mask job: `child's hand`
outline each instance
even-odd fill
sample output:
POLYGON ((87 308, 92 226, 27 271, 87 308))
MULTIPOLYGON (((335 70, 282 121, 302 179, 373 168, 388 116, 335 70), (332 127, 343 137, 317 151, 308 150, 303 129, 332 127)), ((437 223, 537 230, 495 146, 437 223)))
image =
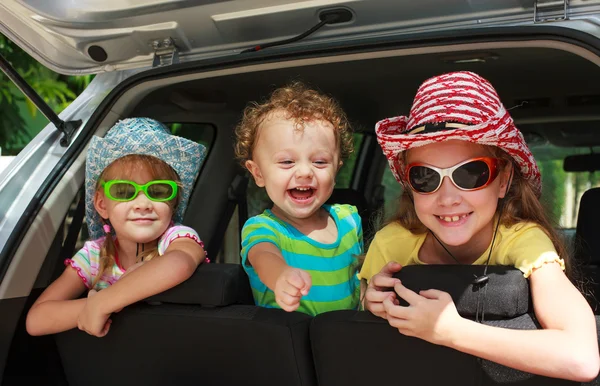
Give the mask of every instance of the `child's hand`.
POLYGON ((294 311, 299 307, 301 297, 308 294, 312 284, 311 276, 305 271, 300 269, 289 267, 277 279, 274 290, 277 304, 284 310, 290 312, 294 311))
POLYGON ((78 328, 83 331, 84 331, 93 336, 102 337, 108 333, 112 320, 109 318, 111 313, 105 314, 99 310, 99 298, 97 295, 97 291, 92 289, 88 292, 88 296, 86 304, 84 308, 81 312, 78 319, 78 328))
POLYGON ((382 268, 380 272, 372 277, 365 293, 365 297, 364 308, 374 314, 382 318, 387 319, 387 315, 383 303, 384 299, 389 299, 392 304, 398 304, 395 293, 390 291, 385 291, 386 288, 392 289, 395 284, 401 282, 397 279, 392 277, 393 274, 401 270, 402 266, 396 262, 390 262, 382 268))
POLYGON ((401 283, 397 283, 394 287, 395 292, 402 298, 408 302, 408 307, 400 306, 389 298, 384 299, 383 304, 389 324, 397 329, 404 335, 417 337, 432 343, 440 345, 449 345, 452 340, 452 333, 457 330, 457 326, 463 320, 458 313, 451 297, 447 292, 431 289, 417 293, 405 287, 401 283))

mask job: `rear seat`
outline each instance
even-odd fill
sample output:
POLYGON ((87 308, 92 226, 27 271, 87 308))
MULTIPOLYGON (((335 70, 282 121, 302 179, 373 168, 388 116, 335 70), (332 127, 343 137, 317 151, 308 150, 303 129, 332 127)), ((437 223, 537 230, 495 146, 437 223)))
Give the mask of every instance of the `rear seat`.
MULTIPOLYGON (((75 329, 55 336, 66 377, 70 386, 121 385, 236 385, 361 386, 373 384, 434 385, 450 384, 477 385, 517 384, 522 385, 564 385, 576 383, 533 375, 512 369, 444 347, 433 345, 419 339, 401 335, 385 321, 366 312, 348 311, 329 312, 313 318, 307 315, 254 307, 247 277, 239 264, 203 264, 189 280, 179 286, 126 309, 114 315, 110 333, 100 340, 75 329)), ((487 289, 485 314, 486 324, 518 329, 535 329, 538 324, 531 315, 528 283, 519 271, 503 267, 490 267, 490 281, 487 289)), ((408 266, 399 273, 403 283, 411 289, 438 288, 452 294, 459 311, 464 317, 474 317, 477 306, 477 293, 470 284, 474 275, 481 274, 481 267, 459 266, 408 266)), ((598 378, 592 385, 600 385, 598 378)))
POLYGON ((253 305, 250 289, 246 275, 240 265, 226 264, 203 264, 189 280, 179 286, 138 304, 130 306, 112 317, 113 323, 108 336, 98 339, 76 329, 56 335, 56 340, 69 386, 142 385, 217 385, 248 386, 285 385, 312 386, 316 385, 312 356, 308 334, 311 317, 300 313, 287 313, 281 310, 260 308, 253 305))
MULTIPOLYGON (((494 385, 501 384, 536 385, 571 385, 577 383, 525 373, 445 347, 431 344, 419 339, 402 335, 385 321, 366 312, 346 311, 336 311, 315 316, 311 328, 311 340, 318 382, 320 386, 361 386, 373 384, 430 385, 494 385)), ((489 280, 486 297, 485 318, 487 324, 516 329, 537 329, 537 323, 531 313, 528 282, 517 269, 504 267, 489 267, 489 280)), ((427 288, 436 288, 449 292, 452 296, 460 314, 471 318, 476 314, 478 293, 471 284, 473 278, 481 274, 481 266, 407 266, 398 275, 406 286, 416 291, 427 288)))
POLYGON ((590 293, 587 297, 595 314, 600 314, 600 272, 600 188, 593 188, 584 193, 580 201, 575 239, 575 258, 585 279, 589 279, 588 288, 590 293))

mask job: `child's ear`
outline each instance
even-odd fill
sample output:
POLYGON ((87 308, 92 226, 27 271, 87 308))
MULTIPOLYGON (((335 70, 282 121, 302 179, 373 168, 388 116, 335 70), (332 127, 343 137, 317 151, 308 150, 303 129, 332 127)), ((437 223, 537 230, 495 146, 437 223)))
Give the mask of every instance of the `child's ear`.
POLYGON ((512 183, 511 179, 513 166, 512 162, 500 173, 500 187, 499 198, 501 199, 505 197, 510 187, 508 183, 512 183))
POLYGON ((108 214, 106 202, 107 198, 102 194, 98 191, 95 192, 94 201, 94 206, 100 217, 104 219, 108 219, 108 214))
POLYGON ((339 171, 343 165, 343 161, 341 160, 339 160, 338 165, 336 172, 336 173, 339 172, 339 171))
POLYGON ((249 171, 252 175, 254 179, 257 186, 260 187, 264 187, 265 185, 264 179, 257 163, 251 160, 249 160, 245 162, 245 166, 249 171))

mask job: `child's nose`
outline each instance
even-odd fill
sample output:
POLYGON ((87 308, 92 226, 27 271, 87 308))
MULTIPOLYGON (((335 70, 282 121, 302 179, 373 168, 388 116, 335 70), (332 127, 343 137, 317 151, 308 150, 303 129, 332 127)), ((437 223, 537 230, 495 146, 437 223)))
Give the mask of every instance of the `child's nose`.
POLYGON ((313 176, 313 172, 312 165, 308 163, 299 163, 296 168, 296 172, 295 174, 297 178, 306 178, 311 177, 313 176))
POLYGON ((152 206, 152 201, 148 199, 146 195, 142 192, 140 191, 136 198, 133 201, 134 208, 137 209, 143 210, 150 209, 152 206))
POLYGON ((459 204, 462 198, 461 192, 452 182, 449 177, 445 176, 439 189, 436 193, 437 193, 438 203, 443 206, 450 206, 459 204))

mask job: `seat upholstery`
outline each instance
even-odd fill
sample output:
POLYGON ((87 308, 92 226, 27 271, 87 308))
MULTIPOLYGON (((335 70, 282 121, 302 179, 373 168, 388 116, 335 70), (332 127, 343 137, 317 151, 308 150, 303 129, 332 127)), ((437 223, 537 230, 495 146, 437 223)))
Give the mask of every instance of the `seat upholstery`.
POLYGON ((584 193, 580 201, 575 239, 575 258, 576 264, 583 275, 587 298, 596 314, 600 313, 600 270, 600 188, 593 188, 584 193))
MULTIPOLYGON (((420 339, 402 335, 385 321, 367 312, 347 311, 336 311, 315 316, 311 326, 311 341, 319 386, 361 386, 370 384, 433 385, 495 385, 499 384, 530 385, 568 385, 572 382, 534 375, 516 370, 442 346, 434 345, 420 339)), ((485 299, 486 309, 486 324, 515 329, 535 329, 540 327, 529 312, 529 290, 528 283, 521 273, 513 268, 499 267, 490 267, 489 280, 485 299)), ((471 281, 475 274, 481 275, 482 266, 430 266, 424 267, 411 266, 403 268, 403 284, 416 291, 426 287, 443 290, 451 294, 460 314, 467 318, 473 315, 474 301, 477 297, 471 281), (429 285, 436 282, 435 287, 429 285)))
POLYGON ((56 341, 69 386, 120 385, 242 385, 246 386, 283 385, 310 386, 316 385, 312 356, 308 334, 311 317, 307 315, 257 307, 251 304, 237 304, 251 299, 248 281, 239 265, 213 264, 198 269, 191 283, 183 283, 185 291, 177 288, 151 299, 151 305, 143 302, 127 307, 119 313, 112 316, 113 321, 109 334, 100 340, 75 329, 56 335, 56 341), (206 296, 189 294, 194 291, 194 282, 196 290, 210 292, 206 296), (233 277, 246 278, 246 283, 234 283, 233 277), (220 288, 231 284, 233 288, 220 288), (243 287, 248 292, 241 294, 243 287))

